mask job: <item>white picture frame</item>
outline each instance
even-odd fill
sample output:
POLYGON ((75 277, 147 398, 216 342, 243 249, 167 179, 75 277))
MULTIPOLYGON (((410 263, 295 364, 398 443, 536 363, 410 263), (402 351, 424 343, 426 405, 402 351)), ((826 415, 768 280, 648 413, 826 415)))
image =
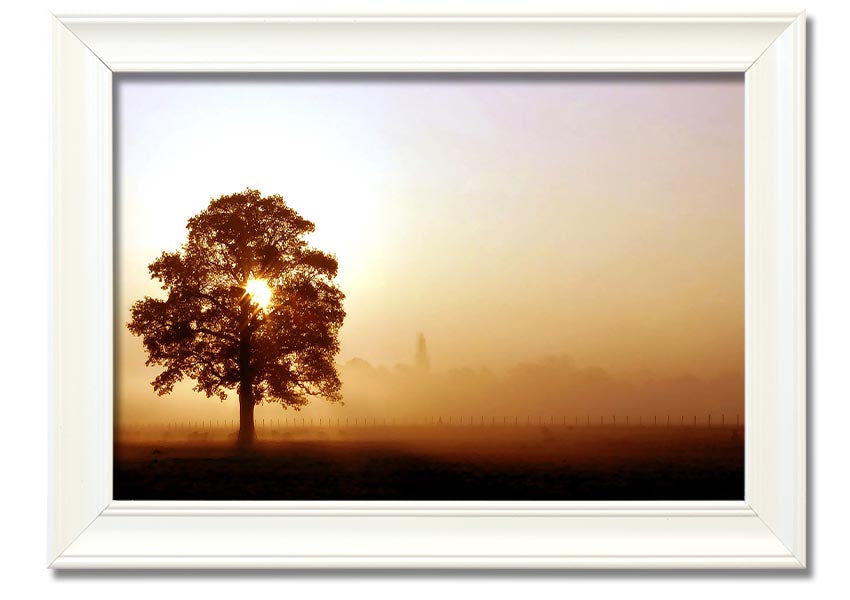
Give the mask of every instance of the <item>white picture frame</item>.
POLYGON ((51 93, 52 271, 48 565, 57 569, 130 568, 694 568, 803 569, 806 565, 805 14, 796 12, 748 14, 569 15, 553 17, 145 17, 51 15, 52 65, 51 93), (746 365, 745 500, 724 502, 119 502, 112 500, 113 363, 112 260, 112 74, 118 72, 196 72, 201 71, 473 71, 744 72, 746 117, 746 365))

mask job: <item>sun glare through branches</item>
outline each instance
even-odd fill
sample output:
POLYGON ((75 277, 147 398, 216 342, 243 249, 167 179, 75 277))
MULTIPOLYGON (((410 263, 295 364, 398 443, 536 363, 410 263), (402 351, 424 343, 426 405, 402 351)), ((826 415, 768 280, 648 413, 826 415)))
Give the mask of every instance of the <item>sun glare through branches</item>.
POLYGON ((250 279, 246 286, 246 292, 250 297, 252 302, 260 308, 264 310, 269 306, 271 299, 272 292, 266 281, 262 279, 250 279))

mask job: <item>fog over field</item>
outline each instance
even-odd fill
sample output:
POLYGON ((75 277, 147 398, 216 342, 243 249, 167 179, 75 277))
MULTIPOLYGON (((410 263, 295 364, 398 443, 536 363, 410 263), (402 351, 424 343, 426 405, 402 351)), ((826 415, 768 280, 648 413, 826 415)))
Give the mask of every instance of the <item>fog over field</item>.
MULTIPOLYGON (((480 368, 453 369, 441 372, 410 364, 375 366, 362 359, 353 359, 340 366, 344 404, 339 405, 317 400, 298 412, 274 404, 257 407, 257 420, 268 419, 270 423, 290 419, 342 419, 377 419, 434 418, 452 419, 486 417, 487 423, 505 418, 525 420, 530 416, 533 421, 579 417, 583 423, 589 415, 595 423, 601 415, 607 421, 616 416, 623 424, 627 416, 636 424, 639 418, 670 417, 678 424, 683 416, 688 423, 695 415, 701 423, 712 413, 717 424, 723 414, 729 423, 743 417, 744 380, 742 374, 730 373, 702 378, 688 374, 660 379, 650 375, 638 376, 617 375, 600 368, 577 365, 568 356, 553 356, 499 370, 480 368)), ((178 392, 175 396, 157 397, 153 395, 145 408, 137 413, 121 413, 125 424, 164 424, 191 421, 224 421, 238 417, 237 403, 234 397, 222 403, 215 399, 199 398, 206 403, 196 411, 184 405, 184 397, 178 392)), ((198 396, 189 390, 185 397, 198 396)))

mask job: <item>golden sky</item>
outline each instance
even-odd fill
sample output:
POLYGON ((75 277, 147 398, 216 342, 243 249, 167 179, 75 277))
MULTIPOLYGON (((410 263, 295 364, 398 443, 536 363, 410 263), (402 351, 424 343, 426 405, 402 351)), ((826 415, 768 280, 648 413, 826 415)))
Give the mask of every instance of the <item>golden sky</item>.
MULTIPOLYGON (((542 409, 570 415, 580 397, 589 406, 603 397, 611 409, 643 410, 639 403, 665 397, 665 408, 743 410, 744 276, 744 89, 742 76, 616 75, 174 76, 123 75, 116 77, 116 291, 117 410, 123 419, 237 418, 236 402, 207 399, 181 384, 170 397, 157 398, 149 384, 158 370, 145 367, 141 341, 127 332, 128 308, 139 297, 161 293, 145 268, 162 250, 174 250, 186 239, 185 223, 214 197, 251 187, 265 194, 282 194, 293 208, 317 224, 311 243, 338 256, 347 317, 341 333, 340 364, 357 357, 384 369, 378 392, 349 370, 346 411, 390 409, 396 414, 433 408, 439 403, 424 396, 415 404, 393 403, 391 389, 410 390, 390 382, 395 364, 411 363, 417 331, 426 335, 434 377, 483 372, 496 381, 522 381, 519 370, 549 365, 552 385, 533 393, 549 399, 542 409), (587 385, 583 375, 603 378, 587 385)), ((476 410, 487 408, 484 391, 509 385, 456 381, 476 410)), ((500 410, 508 411, 521 393, 501 399, 500 410)), ((256 415, 282 416, 274 405, 256 415)))

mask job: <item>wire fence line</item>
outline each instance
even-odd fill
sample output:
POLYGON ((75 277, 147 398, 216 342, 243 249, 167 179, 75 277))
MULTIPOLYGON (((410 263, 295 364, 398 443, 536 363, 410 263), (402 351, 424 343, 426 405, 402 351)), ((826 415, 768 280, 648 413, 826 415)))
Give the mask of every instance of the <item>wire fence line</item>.
MULTIPOLYGON (((679 427, 702 428, 723 427, 742 428, 743 424, 740 414, 729 415, 722 414, 633 416, 601 415, 544 416, 540 415, 510 416, 456 416, 442 415, 422 417, 382 417, 374 416, 352 417, 303 417, 261 418, 255 419, 255 429, 260 431, 316 428, 413 427, 618 427, 679 427)), ((235 430, 239 428, 239 421, 235 419, 190 419, 153 423, 146 423, 119 427, 126 431, 173 431, 177 432, 235 430)))

